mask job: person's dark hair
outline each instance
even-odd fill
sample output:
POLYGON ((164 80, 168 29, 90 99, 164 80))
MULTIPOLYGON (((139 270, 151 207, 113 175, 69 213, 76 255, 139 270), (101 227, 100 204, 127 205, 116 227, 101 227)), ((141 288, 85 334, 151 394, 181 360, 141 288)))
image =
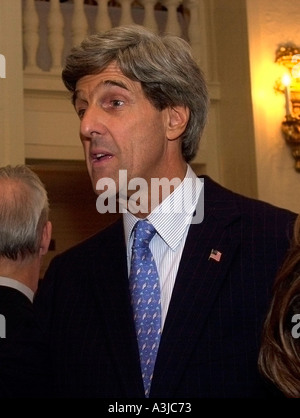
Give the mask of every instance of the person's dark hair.
POLYGON ((125 76, 135 81, 139 81, 147 98, 157 109, 161 110, 169 106, 174 106, 178 105, 185 106, 190 109, 190 118, 186 129, 182 136, 182 152, 187 163, 195 157, 203 130, 206 124, 209 102, 207 86, 202 72, 192 56, 190 45, 180 37, 169 35, 157 35, 139 25, 129 25, 116 27, 104 33, 93 34, 88 37, 78 46, 73 48, 66 60, 65 66, 62 72, 62 80, 69 91, 75 92, 77 81, 84 76, 102 72, 111 63, 115 61, 125 76))
POLYGON ((38 253, 42 236, 44 226, 48 220, 49 210, 49 204, 46 189, 38 176, 26 165, 11 166, 0 167, 0 257, 4 257, 15 261, 19 256, 23 259, 28 256, 38 253))
POLYGON ((281 268, 276 278, 274 286, 272 302, 265 321, 258 364, 261 372, 265 377, 279 388, 286 397, 295 398, 300 398, 300 329, 299 325, 300 315, 300 216, 298 216, 294 228, 294 237, 291 247, 281 268))

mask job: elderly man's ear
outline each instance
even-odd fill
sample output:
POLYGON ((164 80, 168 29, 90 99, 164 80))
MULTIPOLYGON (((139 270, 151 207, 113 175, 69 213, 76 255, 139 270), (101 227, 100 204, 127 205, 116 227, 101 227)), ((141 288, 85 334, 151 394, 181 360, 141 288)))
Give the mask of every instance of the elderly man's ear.
POLYGON ((40 247, 40 255, 45 255, 48 251, 52 235, 52 223, 49 221, 48 220, 44 226, 40 247))

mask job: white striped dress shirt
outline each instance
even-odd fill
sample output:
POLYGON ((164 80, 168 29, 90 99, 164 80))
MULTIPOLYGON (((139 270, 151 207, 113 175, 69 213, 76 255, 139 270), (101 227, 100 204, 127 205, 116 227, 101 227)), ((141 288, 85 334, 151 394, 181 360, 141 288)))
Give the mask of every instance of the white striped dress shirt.
MULTIPOLYGON (((166 317, 174 285, 182 253, 194 211, 195 211, 201 188, 197 187, 199 179, 188 164, 185 178, 177 188, 156 208, 151 213, 147 218, 153 225, 158 232, 150 242, 150 248, 154 257, 159 273, 161 292, 162 326, 163 327, 166 317)), ((123 216, 125 235, 127 250, 128 274, 129 276, 131 260, 131 251, 133 238, 131 233, 135 224, 139 219, 129 212, 125 212, 123 216)))

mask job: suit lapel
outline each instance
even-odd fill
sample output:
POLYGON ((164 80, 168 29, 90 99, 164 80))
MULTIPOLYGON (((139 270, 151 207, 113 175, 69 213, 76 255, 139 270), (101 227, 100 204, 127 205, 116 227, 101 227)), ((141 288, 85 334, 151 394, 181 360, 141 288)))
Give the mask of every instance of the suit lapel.
POLYGON ((204 219, 201 224, 191 224, 178 272, 162 336, 155 369, 151 392, 152 397, 159 396, 162 392, 165 397, 172 397, 174 391, 196 342, 199 340, 199 336, 215 301, 219 290, 230 266, 232 260, 240 244, 239 227, 239 221, 240 215, 233 199, 229 200, 227 192, 217 186, 209 179, 205 179, 204 191, 205 195, 205 206, 204 219), (221 253, 220 260, 218 261, 209 257, 212 249, 221 253))

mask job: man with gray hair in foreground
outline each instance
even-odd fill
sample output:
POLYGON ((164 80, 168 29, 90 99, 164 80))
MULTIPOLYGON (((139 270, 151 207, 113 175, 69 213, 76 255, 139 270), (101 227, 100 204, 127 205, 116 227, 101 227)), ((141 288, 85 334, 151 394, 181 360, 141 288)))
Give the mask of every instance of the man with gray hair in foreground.
POLYGON ((40 272, 43 256, 47 253, 51 237, 51 224, 48 219, 49 213, 49 206, 47 193, 39 177, 26 165, 19 165, 15 166, 0 167, 0 316, 0 337, 8 339, 24 326, 31 314, 34 295, 36 293, 40 277, 40 272))

